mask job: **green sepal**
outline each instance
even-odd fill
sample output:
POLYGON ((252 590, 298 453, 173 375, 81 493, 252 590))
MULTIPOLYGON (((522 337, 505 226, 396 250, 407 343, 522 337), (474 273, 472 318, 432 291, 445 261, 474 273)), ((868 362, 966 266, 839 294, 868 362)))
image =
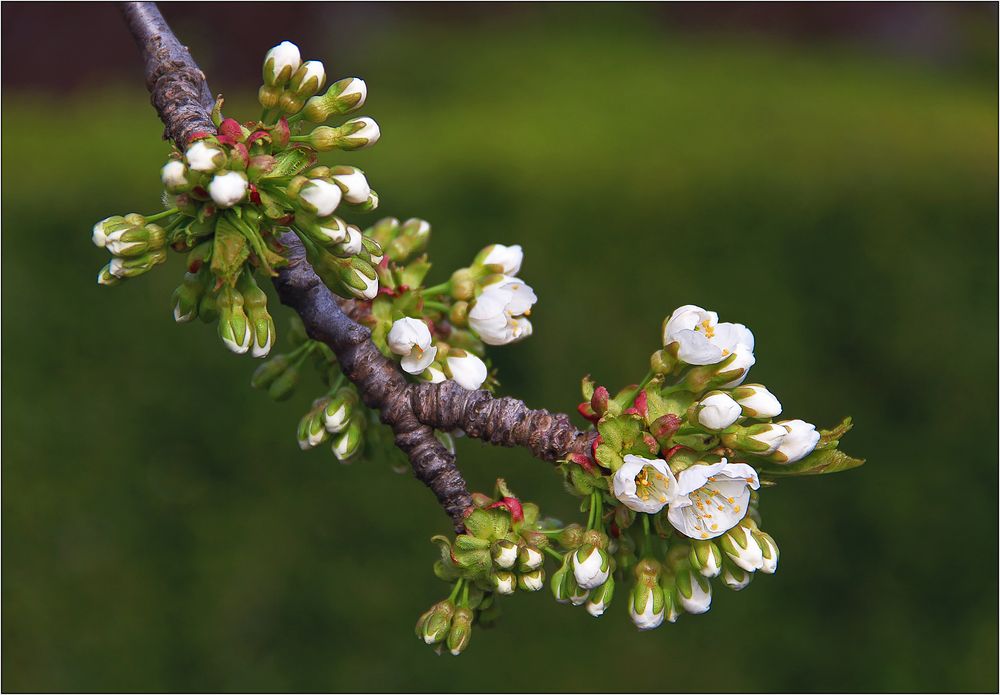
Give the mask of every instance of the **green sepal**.
POLYGON ((424 280, 431 267, 431 263, 427 259, 427 255, 425 254, 420 256, 408 263, 402 268, 396 271, 396 276, 400 285, 404 285, 412 289, 420 287, 424 284, 424 280))
POLYGON ((581 391, 583 398, 583 400, 589 402, 592 398, 596 387, 596 383, 588 373, 581 381, 581 391))
POLYGON ((595 457, 600 465, 614 472, 618 470, 624 464, 624 460, 621 454, 609 445, 602 443, 597 446, 595 450, 595 457))
POLYGON ((227 217, 222 216, 216 221, 214 243, 211 260, 211 269, 215 276, 233 288, 249 256, 249 249, 246 238, 227 217))
POLYGON ((852 417, 848 416, 839 424, 832 429, 820 429, 820 439, 816 447, 816 450, 830 449, 835 447, 839 444, 839 440, 853 428, 852 417))
POLYGON ((616 451, 621 452, 632 447, 637 439, 641 439, 642 428, 638 419, 628 416, 622 417, 605 417, 598 423, 597 428, 603 443, 616 451))
POLYGON ((505 510, 498 508, 494 509, 475 509, 464 521, 467 531, 478 538, 490 540, 504 537, 510 529, 511 521, 510 513, 505 510))
POLYGON ((261 180, 265 180, 272 178, 284 177, 296 175, 315 162, 315 155, 302 148, 291 148, 278 153, 275 156, 276 161, 274 167, 261 180))

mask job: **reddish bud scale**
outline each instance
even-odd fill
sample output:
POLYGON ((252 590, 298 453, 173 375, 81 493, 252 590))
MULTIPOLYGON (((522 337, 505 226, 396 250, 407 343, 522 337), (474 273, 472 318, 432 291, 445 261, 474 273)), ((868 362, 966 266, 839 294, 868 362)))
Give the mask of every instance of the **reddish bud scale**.
POLYGON ((248 185, 249 193, 249 197, 252 202, 257 205, 261 205, 262 201, 258 190, 255 184, 251 183, 248 185))
POLYGON ((286 118, 282 117, 271 129, 271 135, 273 143, 282 149, 288 146, 290 139, 290 129, 286 118))
POLYGON ((507 510, 511 515, 514 522, 518 522, 523 521, 524 517, 522 505, 517 498, 511 497, 503 497, 501 500, 492 504, 487 507, 488 509, 497 508, 501 508, 507 510))
POLYGON ((577 409, 581 416, 591 422, 596 423, 601 419, 594 411, 590 402, 584 401, 578 405, 577 409))
POLYGON ((593 459, 597 460, 596 454, 596 450, 599 445, 603 443, 603 439, 599 434, 592 443, 591 448, 591 454, 593 459))
POLYGON ((209 196, 208 192, 204 188, 200 186, 196 186, 191 192, 196 195, 204 198, 208 198, 209 196))
POLYGON ((569 455, 568 460, 578 465, 582 468, 589 474, 593 474, 596 473, 596 467, 587 455, 577 453, 573 453, 569 455))
POLYGON ((682 449, 689 448, 682 445, 676 445, 663 452, 664 454, 665 460, 669 462, 678 451, 682 449))
POLYGON ((633 406, 622 412, 627 415, 632 415, 637 417, 641 417, 641 414, 637 408, 633 406))
POLYGON ((214 134, 207 131, 198 131, 189 136, 188 144, 195 142, 195 141, 208 138, 213 137, 214 134))
POLYGON ((247 138, 246 145, 251 146, 259 140, 263 140, 269 142, 271 141, 271 135, 265 131, 259 131, 254 132, 247 138))
POLYGON ((610 523, 609 528, 610 536, 614 538, 619 538, 621 535, 621 530, 614 519, 610 523))
POLYGON ((648 409, 648 400, 646 390, 641 390, 634 400, 634 407, 643 418, 647 417, 648 409))
POLYGON ((243 138, 243 133, 241 125, 234 119, 230 118, 226 118, 219 124, 219 133, 223 136, 230 138, 237 142, 241 141, 243 138))
POLYGON ((682 421, 679 417, 673 414, 667 414, 655 420, 651 425, 651 433, 658 439, 662 440, 671 436, 680 428, 682 421))
POLYGON ((216 139, 220 144, 228 146, 232 146, 236 144, 236 140, 226 135, 218 135, 216 139))
POLYGON ((203 260, 199 258, 194 260, 189 263, 187 268, 188 272, 193 273, 197 273, 203 265, 203 260))
POLYGON ((294 214, 289 214, 276 220, 275 219, 275 224, 281 226, 289 226, 295 219, 294 214))
POLYGON ((603 386, 597 386, 591 399, 591 406, 593 410, 598 416, 602 416, 607 412, 608 402, 610 397, 608 389, 603 386))

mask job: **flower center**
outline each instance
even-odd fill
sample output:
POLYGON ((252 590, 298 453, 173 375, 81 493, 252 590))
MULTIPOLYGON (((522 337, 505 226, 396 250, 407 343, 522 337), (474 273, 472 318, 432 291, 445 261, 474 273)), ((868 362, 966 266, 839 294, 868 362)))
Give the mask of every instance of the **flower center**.
POLYGON ((715 332, 714 327, 710 323, 709 319, 705 319, 699 324, 695 326, 694 330, 698 332, 703 332, 706 338, 710 338, 714 337, 715 332))
POLYGON ((662 488, 666 482, 666 477, 651 466, 645 466, 638 474, 635 478, 636 490, 636 496, 644 501, 655 495, 661 503, 668 500, 662 490, 657 488, 657 480, 662 488))

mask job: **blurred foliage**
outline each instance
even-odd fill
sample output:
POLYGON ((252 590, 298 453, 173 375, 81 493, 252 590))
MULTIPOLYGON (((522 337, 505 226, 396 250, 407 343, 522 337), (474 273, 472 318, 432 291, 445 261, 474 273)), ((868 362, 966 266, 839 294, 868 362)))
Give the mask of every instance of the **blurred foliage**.
MULTIPOLYGON (((247 387, 255 363, 222 350, 209 327, 173 325, 168 299, 182 272, 179 260, 111 291, 93 281, 104 256, 90 244, 90 225, 109 214, 155 210, 165 144, 140 82, 64 98, 37 92, 5 93, 3 220, 3 686, 5 690, 701 690, 774 691, 993 690, 997 688, 996 384, 997 370, 997 91, 989 82, 872 57, 836 45, 788 46, 736 37, 688 39, 647 29, 627 14, 599 23, 552 15, 533 27, 395 26, 361 54, 309 46, 335 76, 364 76, 384 140, 370 151, 336 159, 366 169, 388 215, 425 217, 434 223, 431 281, 439 280, 489 242, 522 243, 527 255, 523 275, 539 292, 534 337, 494 353, 506 391, 535 406, 571 410, 584 372, 615 388, 642 376, 663 316, 682 303, 699 303, 755 330, 758 362, 751 380, 766 382, 792 414, 826 426, 851 413, 857 425, 843 446, 870 463, 840 476, 784 482, 762 495, 763 522, 782 548, 781 567, 739 595, 719 591, 712 611, 644 635, 635 632, 619 599, 599 622, 539 594, 514 596, 497 630, 478 630, 462 658, 435 658, 412 635, 413 622, 444 590, 430 571, 437 552, 427 539, 448 525, 426 488, 377 461, 342 468, 327 451, 299 453, 293 432, 311 394, 277 406, 247 387)), ((473 487, 484 490, 502 473, 518 492, 566 520, 575 515, 555 473, 523 453, 462 440, 459 459, 473 487)), ((242 103, 225 83, 211 83, 230 97, 230 115, 251 116, 252 90, 242 103)))

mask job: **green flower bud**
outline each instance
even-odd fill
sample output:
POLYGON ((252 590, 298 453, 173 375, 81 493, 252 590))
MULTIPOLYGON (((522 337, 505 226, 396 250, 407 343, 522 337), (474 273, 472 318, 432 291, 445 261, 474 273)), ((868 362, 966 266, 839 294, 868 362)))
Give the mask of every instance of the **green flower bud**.
POLYGON ((724 584, 730 589, 735 591, 739 591, 747 587, 753 578, 753 573, 745 571, 726 558, 723 563, 723 568, 721 578, 724 584))
POLYGON ((567 554, 560 568, 552 575, 550 583, 550 588, 554 598, 559 603, 570 603, 571 588, 570 581, 573 577, 572 567, 569 554, 567 554))
POLYGON ((325 428, 322 413, 322 408, 315 408, 307 413, 300 421, 297 431, 297 440, 299 445, 302 450, 306 450, 317 446, 327 439, 329 435, 325 428))
POLYGON ((708 579, 691 568, 685 568, 678 572, 675 578, 678 599, 682 608, 688 613, 697 614, 706 612, 710 609, 712 597, 711 585, 708 579))
POLYGON ((431 225, 425 220, 417 218, 411 218, 403 224, 398 233, 388 244, 381 244, 386 250, 386 254, 392 261, 402 264, 414 258, 425 251, 429 242, 431 233, 431 225))
POLYGON ((156 265, 166 261, 166 252, 162 247, 135 257, 128 258, 114 257, 108 265, 108 273, 120 279, 124 279, 136 277, 149 271, 156 265))
MULTIPOLYGON (((302 63, 293 75, 285 93, 292 93, 297 100, 305 100, 317 93, 324 86, 326 78, 325 68, 322 62, 313 60, 302 63)), ((299 106, 296 112, 303 107, 299 106)))
POLYGON ((722 566, 722 553, 717 545, 709 540, 704 541, 692 541, 689 559, 691 565, 703 576, 709 578, 719 576, 722 566))
POLYGON ((614 577, 609 576, 603 584, 592 590, 586 604, 586 609, 589 614, 595 617, 600 617, 605 611, 610 604, 614 593, 615 585, 614 577))
POLYGON ((491 551, 491 555, 494 563, 498 568, 508 569, 514 566, 518 557, 518 546, 510 540, 505 539, 501 539, 494 542, 491 551))
POLYGON ((355 455, 359 453, 363 442, 363 427, 361 418, 352 418, 346 430, 334 437, 332 446, 332 450, 337 459, 342 463, 350 461, 355 455))
POLYGON ((556 535, 555 540, 565 549, 576 549, 583 543, 584 529, 578 524, 573 523, 568 525, 562 529, 560 533, 556 535))
POLYGON ((527 572, 532 571, 541 567, 544 561, 544 557, 538 548, 528 545, 523 545, 518 554, 519 563, 518 567, 521 572, 527 572))
POLYGON ((306 103, 303 112, 305 119, 313 123, 323 123, 332 115, 346 114, 359 108, 364 104, 367 94, 367 88, 365 82, 358 78, 346 78, 332 84, 324 95, 311 97, 306 103))
POLYGON ((434 605, 419 618, 416 627, 417 637, 429 645, 443 641, 448 634, 456 611, 455 605, 449 600, 444 600, 434 605))
POLYGON ((545 574, 544 569, 540 568, 518 575, 518 585, 522 590, 532 592, 540 590, 544 587, 545 574))
POLYGON ((345 431, 352 419, 353 412, 358 399, 354 391, 346 388, 338 391, 332 400, 328 403, 323 412, 325 426, 328 432, 335 434, 345 431))
POLYGON ((122 281, 110 273, 110 264, 107 264, 101 268, 98 274, 97 279, 98 284, 106 286, 113 286, 118 284, 122 281))
POLYGON ((347 151, 365 148, 375 144, 380 137, 380 130, 377 124, 373 119, 365 117, 350 120, 338 128, 319 126, 309 133, 309 144, 315 149, 322 152, 338 149, 347 151))
POLYGON ((287 368, 268 386, 268 393, 269 397, 276 401, 282 401, 287 399, 293 394, 301 372, 297 364, 292 364, 287 368))
POLYGON ((251 387, 257 389, 265 389, 272 385, 291 365, 291 361, 287 354, 279 354, 259 365, 255 371, 251 379, 251 387))
POLYGON ((199 305, 207 289, 208 274, 204 272, 190 273, 185 273, 183 282, 175 290, 172 296, 173 310, 173 315, 175 322, 182 323, 190 321, 198 316, 199 305))
POLYGON ((452 655, 456 656, 466 649, 471 638, 472 628, 472 624, 474 616, 473 611, 468 608, 463 607, 456 609, 447 638, 446 645, 452 655))
POLYGON ((243 298, 251 334, 252 356, 260 358, 268 354, 274 342, 275 336, 275 326, 272 318, 267 310, 267 295, 258 286, 250 272, 244 272, 238 281, 238 285, 243 298))
POLYGON ((247 317, 243 309, 244 301, 241 293, 231 288, 224 288, 217 298, 219 313, 218 333, 220 338, 229 350, 237 354, 243 354, 248 351, 252 340, 252 331, 247 317))
POLYGON ((371 263, 355 256, 349 262, 341 267, 341 280, 348 293, 359 299, 371 300, 378 294, 378 283, 377 274, 371 263))
POLYGON ((398 235, 400 231, 400 223, 398 219, 392 217, 388 217, 379 220, 364 232, 365 236, 369 237, 378 242, 382 248, 386 248, 398 235))
POLYGON ((494 589, 498 594, 507 595, 514 593, 517 583, 515 576, 512 572, 500 570, 492 574, 490 579, 494 589))

